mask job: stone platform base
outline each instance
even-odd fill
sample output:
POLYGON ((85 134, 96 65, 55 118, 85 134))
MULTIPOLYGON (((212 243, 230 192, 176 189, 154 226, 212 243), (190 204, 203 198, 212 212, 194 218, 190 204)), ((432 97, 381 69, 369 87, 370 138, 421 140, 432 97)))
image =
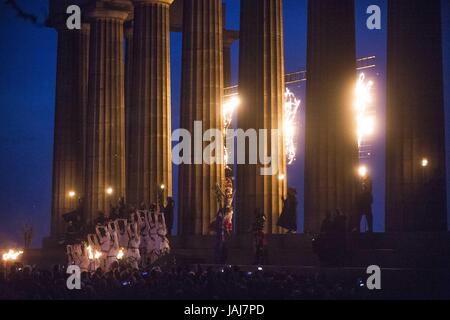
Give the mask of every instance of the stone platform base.
MULTIPOLYGON (((343 267, 356 268, 366 268, 370 265, 377 265, 384 268, 419 269, 431 269, 450 268, 450 233, 401 233, 397 234, 351 234, 347 235, 348 256, 343 267)), ((268 266, 298 267, 320 267, 320 262, 312 247, 312 236, 296 234, 294 235, 278 235, 268 236, 268 266)), ((178 263, 187 264, 212 264, 214 260, 214 252, 215 236, 176 236, 170 238, 172 253, 178 263)), ((65 264, 67 260, 65 254, 65 248, 50 239, 46 239, 44 249, 28 250, 23 257, 24 262, 38 265, 42 267, 49 267, 55 264, 65 264)), ((227 243, 228 251, 227 265, 252 265, 254 261, 253 245, 252 236, 231 236, 227 243)))
MULTIPOLYGON (((345 263, 345 267, 366 267, 370 265, 377 265, 387 268, 439 268, 450 267, 450 233, 413 233, 383 234, 351 234, 347 235, 348 256, 345 263)), ((321 266, 317 256, 313 251, 311 235, 276 235, 268 236, 268 265, 281 266, 321 266)), ((176 257, 187 263, 212 263, 214 259, 214 250, 215 236, 193 236, 185 237, 179 236, 171 238, 172 251, 176 257)), ((238 265, 251 265, 254 260, 252 236, 233 236, 227 241, 228 253, 227 264, 238 265)))

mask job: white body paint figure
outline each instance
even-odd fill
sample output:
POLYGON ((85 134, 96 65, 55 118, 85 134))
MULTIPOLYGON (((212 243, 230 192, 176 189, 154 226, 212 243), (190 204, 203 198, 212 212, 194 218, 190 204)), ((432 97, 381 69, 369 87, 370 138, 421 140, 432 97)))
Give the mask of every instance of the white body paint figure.
POLYGON ((137 223, 133 223, 133 224, 128 225, 128 232, 129 240, 127 248, 127 259, 133 269, 139 269, 139 265, 141 258, 139 250, 141 240, 140 237, 137 223))
POLYGON ((164 255, 170 253, 170 247, 169 242, 167 238, 167 227, 166 229, 164 214, 157 208, 153 216, 149 216, 149 222, 151 229, 152 248, 151 257, 151 263, 154 263, 160 258, 164 255))
POLYGON ((144 268, 147 264, 147 261, 149 257, 148 250, 149 241, 150 237, 150 229, 148 224, 146 220, 147 214, 148 216, 148 211, 144 210, 140 210, 136 213, 137 217, 139 230, 141 239, 140 244, 140 250, 139 248, 141 259, 141 264, 144 268))
POLYGON ((80 246, 81 253, 80 258, 80 264, 79 266, 81 270, 81 272, 87 272, 89 271, 90 261, 88 256, 88 252, 87 247, 88 246, 86 242, 82 242, 80 246))
POLYGON ((128 222, 126 219, 119 219, 114 221, 114 227, 117 233, 119 243, 119 247, 124 249, 122 250, 126 251, 124 253, 126 256, 126 252, 128 245, 129 239, 127 230, 128 222))
POLYGON ((165 217, 163 213, 159 212, 158 211, 157 228, 157 232, 159 240, 159 244, 160 256, 161 258, 162 256, 170 253, 170 246, 169 241, 167 237, 167 229, 165 221, 165 217))
POLYGON ((73 265, 75 264, 74 251, 73 246, 71 245, 67 245, 66 248, 67 260, 67 266, 73 265))
POLYGON ((107 254, 106 264, 106 269, 107 271, 111 270, 111 267, 113 263, 118 261, 118 260, 117 256, 120 250, 119 241, 118 237, 117 232, 114 227, 114 223, 110 223, 108 226, 108 232, 110 236, 110 247, 107 254))
POLYGON ((101 267, 104 271, 108 271, 107 265, 108 255, 109 251, 111 247, 111 236, 108 229, 106 227, 102 226, 96 226, 96 231, 101 249, 102 255, 100 259, 101 263, 101 267))
POLYGON ((80 266, 82 261, 82 251, 81 244, 76 244, 72 246, 73 248, 73 252, 74 264, 78 266, 80 266))
POLYGON ((150 263, 153 264, 159 257, 159 244, 157 230, 157 219, 156 212, 154 211, 149 211, 147 217, 147 222, 150 233, 149 234, 148 244, 147 248, 150 260, 150 263))
POLYGON ((146 211, 145 215, 143 219, 146 225, 147 235, 145 239, 146 245, 146 260, 147 264, 151 264, 152 262, 152 253, 154 249, 154 229, 150 221, 151 217, 151 215, 150 211, 146 211))

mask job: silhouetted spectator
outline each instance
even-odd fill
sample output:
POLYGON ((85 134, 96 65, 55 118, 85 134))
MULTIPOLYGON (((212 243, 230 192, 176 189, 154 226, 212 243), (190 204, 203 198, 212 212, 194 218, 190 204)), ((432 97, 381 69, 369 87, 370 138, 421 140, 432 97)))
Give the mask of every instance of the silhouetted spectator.
POLYGON ((297 208, 298 204, 297 197, 297 192, 295 188, 288 188, 287 199, 283 199, 283 209, 278 221, 278 226, 288 230, 288 233, 295 233, 297 230, 297 208))
POLYGON ((164 208, 164 213, 166 224, 167 229, 169 236, 172 232, 174 215, 174 211, 175 203, 172 197, 167 197, 167 204, 164 208))

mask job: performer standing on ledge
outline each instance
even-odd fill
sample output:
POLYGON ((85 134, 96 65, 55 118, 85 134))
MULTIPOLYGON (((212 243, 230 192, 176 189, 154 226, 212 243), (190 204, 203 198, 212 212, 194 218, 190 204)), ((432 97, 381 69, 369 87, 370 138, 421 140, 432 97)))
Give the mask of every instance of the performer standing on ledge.
POLYGON ((254 265, 262 265, 267 263, 267 245, 266 236, 264 230, 266 221, 266 217, 258 207, 255 211, 255 220, 252 229, 254 240, 254 246, 255 258, 254 265))
POLYGON ((297 208, 298 204, 297 197, 297 192, 295 188, 289 188, 286 199, 283 198, 283 207, 282 212, 278 221, 278 226, 288 230, 287 234, 291 233, 295 233, 297 230, 297 208))
POLYGON ((175 203, 172 197, 167 197, 167 204, 164 208, 164 212, 163 210, 165 221, 166 221, 167 235, 171 235, 172 233, 173 222, 174 216, 174 211, 175 203))
POLYGON ((360 226, 363 216, 365 216, 367 221, 368 227, 367 232, 372 234, 373 230, 373 219, 372 206, 373 202, 372 187, 371 178, 368 176, 361 179, 357 197, 357 206, 358 214, 357 218, 356 223, 353 230, 360 231, 360 226))

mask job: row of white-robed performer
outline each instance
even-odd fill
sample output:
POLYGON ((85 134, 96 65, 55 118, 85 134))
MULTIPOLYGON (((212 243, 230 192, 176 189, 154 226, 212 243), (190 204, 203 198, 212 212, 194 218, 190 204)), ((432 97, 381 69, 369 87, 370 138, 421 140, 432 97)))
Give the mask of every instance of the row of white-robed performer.
POLYGON ((166 254, 170 253, 170 245, 167 236, 167 230, 164 215, 158 207, 154 210, 139 210, 131 215, 131 221, 124 219, 119 219, 109 222, 105 225, 100 225, 96 226, 96 233, 87 235, 87 240, 77 244, 67 245, 67 249, 68 265, 78 265, 82 272, 93 272, 99 268, 105 271, 109 271, 114 263, 123 260, 127 261, 132 268, 136 269, 150 265, 166 254))

